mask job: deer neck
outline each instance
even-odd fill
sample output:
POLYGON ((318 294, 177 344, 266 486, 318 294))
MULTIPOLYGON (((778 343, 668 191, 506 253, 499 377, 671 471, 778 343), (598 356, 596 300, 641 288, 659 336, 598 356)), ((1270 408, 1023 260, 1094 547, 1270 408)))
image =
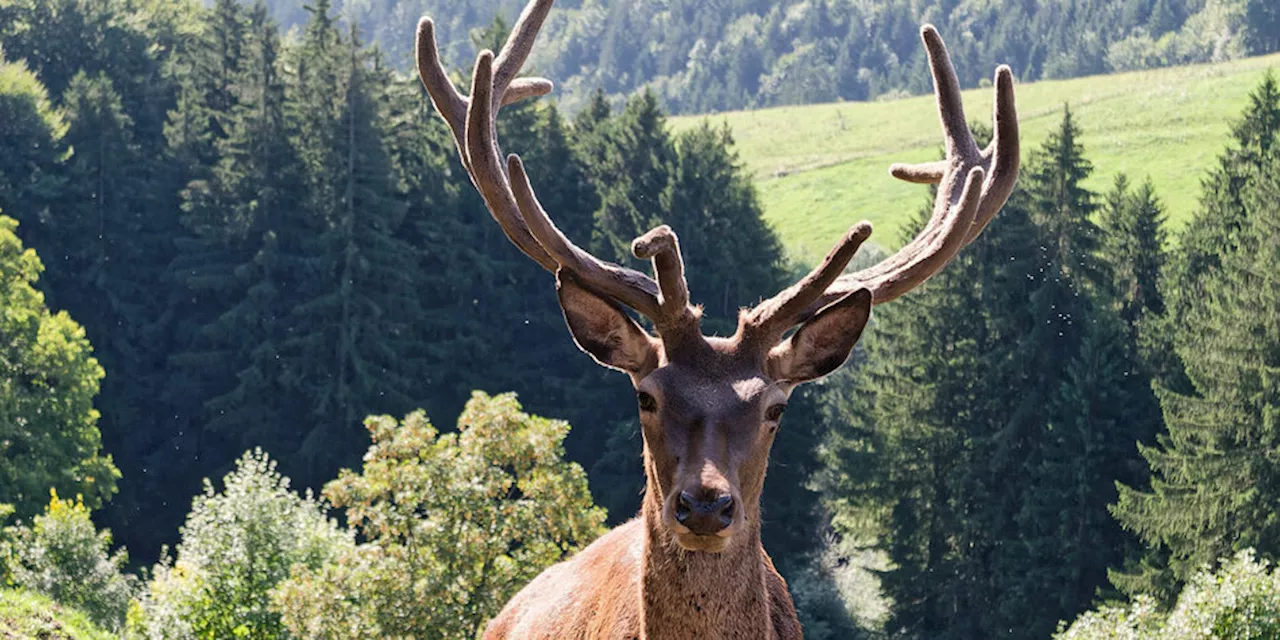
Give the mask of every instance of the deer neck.
POLYGON ((677 638, 775 638, 769 616, 768 593, 765 586, 764 551, 760 541, 760 528, 757 505, 733 543, 722 553, 690 552, 682 549, 662 524, 662 503, 656 483, 650 478, 642 508, 645 531, 642 576, 643 629, 642 638, 654 639, 677 638))

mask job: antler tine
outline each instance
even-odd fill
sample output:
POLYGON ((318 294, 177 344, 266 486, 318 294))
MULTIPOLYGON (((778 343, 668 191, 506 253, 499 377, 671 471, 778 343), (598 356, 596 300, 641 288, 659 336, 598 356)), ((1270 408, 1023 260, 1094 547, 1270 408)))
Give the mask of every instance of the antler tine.
POLYGON ((873 292, 873 303, 878 304, 892 300, 914 288, 941 270, 967 242, 965 230, 972 227, 981 202, 982 185, 985 173, 983 167, 973 167, 968 174, 959 202, 934 235, 929 245, 912 256, 912 260, 902 267, 884 274, 870 281, 859 281, 859 285, 868 287, 873 292))
POLYGON ((469 169, 470 163, 466 153, 464 132, 468 105, 466 100, 457 90, 449 78, 440 59, 434 31, 434 21, 428 17, 423 17, 418 24, 415 43, 418 73, 433 103, 451 130, 456 144, 461 153, 464 166, 469 169))
MULTIPOLYGON (((541 26, 550 10, 554 0, 535 0, 523 12, 498 58, 493 92, 500 100, 495 109, 529 98, 545 95, 553 90, 553 82, 543 78, 516 78, 529 53, 541 26)), ((469 101, 456 90, 439 56, 433 20, 424 16, 419 22, 416 37, 417 68, 421 79, 437 109, 445 120, 463 157, 463 165, 468 168, 470 163, 465 144, 465 124, 469 101)))
POLYGON ((918 235, 898 252, 862 273, 864 277, 870 278, 893 272, 913 260, 916 255, 930 246, 956 201, 957 188, 966 174, 962 169, 980 161, 979 151, 966 121, 958 79, 944 43, 935 27, 926 24, 920 31, 925 46, 935 89, 937 107, 944 135, 946 160, 914 165, 895 164, 889 169, 892 176, 914 183, 937 184, 950 177, 946 188, 940 189, 930 221, 918 235))
POLYGON ((863 221, 849 229, 840 242, 830 251, 821 264, 799 281, 770 299, 759 304, 741 316, 739 330, 747 340, 770 347, 782 333, 799 322, 808 309, 835 281, 863 243, 871 235, 872 227, 869 222, 863 221))
POLYGON ((684 266, 677 235, 668 225, 660 225, 632 242, 632 252, 638 259, 651 259, 658 283, 660 294, 661 317, 653 319, 661 332, 666 335, 683 330, 689 330, 699 335, 700 314, 698 310, 691 306, 688 285, 684 275, 684 266))
POLYGON ((487 50, 478 55, 474 71, 470 104, 466 114, 464 135, 461 150, 473 182, 489 209, 492 216, 510 240, 527 255, 546 269, 553 272, 560 266, 530 232, 512 192, 505 172, 499 159, 500 155, 497 145, 491 96, 493 88, 493 53, 487 50))
POLYGON ((995 101, 993 109, 994 133, 991 143, 983 153, 984 164, 989 170, 988 180, 985 185, 981 205, 966 242, 972 242, 984 229, 1010 196, 1017 181, 1020 164, 1020 134, 1014 90, 1013 72, 1008 65, 1000 65, 995 72, 995 101))
POLYGON ((977 237, 1009 198, 1018 177, 1020 157, 1019 131, 1012 71, 1008 66, 1000 65, 995 74, 995 137, 985 150, 979 150, 965 119, 959 84, 943 40, 931 24, 921 29, 921 37, 927 50, 946 147, 946 160, 912 165, 894 164, 889 171, 895 178, 914 183, 939 185, 933 212, 925 227, 913 240, 892 256, 869 268, 839 277, 799 313, 787 316, 801 322, 829 304, 862 287, 871 290, 875 305, 895 299, 936 274, 964 247, 977 237))
POLYGON ((516 199, 531 232, 561 268, 574 272, 581 283, 596 292, 612 298, 656 322, 664 316, 659 297, 659 286, 654 280, 638 271, 600 260, 573 244, 554 224, 536 197, 520 157, 513 153, 508 159, 508 168, 516 199))
MULTIPOLYGON (((495 62, 494 85, 494 95, 506 105, 518 100, 508 98, 507 93, 528 58, 540 30, 555 0, 535 0, 526 5, 495 62)), ((544 95, 550 92, 552 86, 549 80, 537 78, 527 80, 522 86, 526 89, 535 89, 527 95, 544 95)))

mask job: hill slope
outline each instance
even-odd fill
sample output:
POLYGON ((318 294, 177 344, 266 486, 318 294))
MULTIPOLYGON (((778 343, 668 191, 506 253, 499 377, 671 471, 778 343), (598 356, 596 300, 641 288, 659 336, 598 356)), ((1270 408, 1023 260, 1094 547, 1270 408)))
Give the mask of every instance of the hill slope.
POLYGON ((0 638, 7 640, 39 639, 44 640, 109 640, 113 636, 96 628, 80 613, 58 605, 41 596, 0 588, 0 638))
MULTIPOLYGON (((866 218, 876 225, 874 240, 883 246, 899 246, 899 225, 928 201, 926 189, 893 180, 886 171, 891 163, 936 160, 942 139, 931 95, 887 102, 825 104, 713 115, 712 123, 725 122, 732 128, 743 160, 756 179, 769 222, 778 230, 789 250, 802 259, 817 260, 850 224, 866 218)), ((1230 124, 1245 107, 1247 97, 1268 68, 1280 66, 1280 54, 1223 63, 1026 84, 1017 86, 1024 152, 1037 148, 1060 121, 1063 104, 1069 104, 1084 134, 1080 139, 1096 170, 1088 185, 1098 192, 1107 189, 1118 172, 1137 180, 1150 176, 1169 213, 1171 230, 1179 231, 1195 210, 1202 176, 1226 145, 1230 124)), ((964 92, 969 121, 990 122, 992 91, 981 89, 964 92)), ((672 127, 682 130, 703 121, 702 117, 672 118, 672 127)))

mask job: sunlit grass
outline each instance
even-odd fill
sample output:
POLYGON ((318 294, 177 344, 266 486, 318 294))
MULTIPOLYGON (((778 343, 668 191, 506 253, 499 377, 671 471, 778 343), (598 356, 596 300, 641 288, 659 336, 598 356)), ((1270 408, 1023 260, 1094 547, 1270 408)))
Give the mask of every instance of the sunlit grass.
MULTIPOLYGON (((820 257, 849 225, 864 218, 876 225, 875 241, 886 246, 898 246, 901 224, 928 201, 926 188, 896 182, 886 174, 890 163, 936 159, 941 138, 931 95, 887 102, 823 104, 711 115, 712 123, 727 122, 733 130, 743 162, 757 181, 768 221, 779 231, 790 251, 810 261, 820 257)), ((1204 65, 1019 85, 1017 91, 1025 150, 1035 149, 1060 122, 1063 104, 1069 104, 1083 131, 1081 142, 1096 171, 1087 185, 1098 192, 1109 188, 1116 174, 1124 172, 1136 182, 1150 176, 1167 208, 1172 230, 1180 230, 1196 209, 1202 178, 1226 144, 1230 125, 1246 107, 1248 95, 1269 67, 1280 66, 1280 54, 1213 65, 1204 65)), ((990 88, 964 92, 969 120, 989 122, 993 96, 990 88)), ((703 120, 702 116, 672 118, 673 129, 687 128, 703 120)))
POLYGON ((0 588, 0 638, 15 639, 37 638, 52 640, 108 640, 112 636, 98 629, 81 613, 55 604, 47 598, 30 593, 0 588))

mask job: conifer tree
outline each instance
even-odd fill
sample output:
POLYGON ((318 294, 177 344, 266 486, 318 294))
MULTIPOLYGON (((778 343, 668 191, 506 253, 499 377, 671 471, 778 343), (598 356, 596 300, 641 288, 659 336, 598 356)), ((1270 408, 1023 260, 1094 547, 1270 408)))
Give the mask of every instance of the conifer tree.
POLYGON ((158 402, 167 383, 169 289, 165 269, 173 254, 174 221, 167 190, 171 184, 163 155, 151 155, 136 134, 138 130, 109 76, 81 74, 72 79, 63 97, 69 126, 66 141, 76 150, 65 167, 68 187, 45 225, 45 252, 58 256, 47 282, 51 302, 80 317, 106 371, 101 402, 103 444, 116 455, 125 476, 119 503, 111 506, 109 517, 115 525, 129 521, 156 487, 175 486, 173 474, 185 468, 185 452, 174 452, 166 409, 158 402))
POLYGON ((1112 190, 1106 194, 1102 212, 1103 252, 1104 260, 1110 265, 1113 292, 1121 319, 1133 330, 1150 315, 1158 315, 1164 313, 1164 299, 1159 287, 1159 279, 1166 262, 1165 246, 1167 235, 1163 227, 1164 209, 1149 178, 1132 191, 1127 178, 1121 173, 1116 179, 1112 190))
POLYGON ((233 435, 238 442, 229 452, 248 444, 268 446, 279 443, 280 407, 267 400, 280 390, 272 386, 279 373, 276 360, 277 320, 288 311, 279 300, 281 289, 292 290, 297 283, 279 266, 280 243, 298 243, 304 223, 299 218, 298 198, 301 190, 298 161, 288 135, 285 87, 279 69, 279 36, 261 1, 249 12, 239 65, 231 84, 230 109, 219 115, 226 132, 216 143, 217 164, 210 168, 209 195, 222 205, 215 208, 189 201, 183 218, 188 233, 177 240, 181 253, 171 266, 181 290, 179 311, 190 328, 180 351, 170 359, 179 375, 168 387, 171 403, 196 402, 185 412, 202 438, 199 447, 214 446, 214 441, 233 435))
POLYGON ((1219 158, 1218 164, 1202 182, 1204 189, 1201 199, 1200 212, 1192 219, 1182 237, 1178 251, 1171 265, 1170 282, 1166 288, 1175 318, 1183 313, 1201 293, 1200 280, 1209 272, 1220 266, 1223 258, 1250 244, 1245 232, 1247 212, 1243 202, 1244 193, 1280 151, 1280 85, 1269 71, 1249 97, 1249 103, 1241 119, 1232 126, 1231 145, 1219 158))
POLYGON ((855 398, 841 411, 852 425, 830 438, 831 451, 838 456, 832 474, 839 522, 879 513, 884 529, 880 543, 894 564, 881 583, 893 603, 888 630, 914 637, 973 638, 1006 635, 1011 628, 1032 638, 1051 633, 1058 621, 1086 608, 1127 545, 1123 533, 1105 510, 1115 497, 1113 480, 1131 477, 1137 442, 1156 428, 1141 409, 1154 404, 1109 299, 1108 267, 1095 255, 1101 237, 1091 221, 1094 196, 1081 185, 1090 172, 1068 112, 1060 127, 1024 165, 1023 181, 988 230, 925 287, 885 308, 865 342, 867 363, 856 375, 855 398), (865 499, 844 498, 863 491, 865 499))
POLYGON ((292 419, 304 421, 294 460, 298 470, 294 475, 311 484, 328 477, 342 464, 351 464, 361 437, 360 419, 367 414, 405 411, 416 405, 423 346, 414 337, 413 327, 423 321, 414 286, 414 251, 398 234, 405 212, 401 190, 387 145, 390 133, 387 127, 389 71, 360 47, 354 33, 342 38, 324 2, 319 2, 297 55, 298 136, 296 144, 302 160, 309 230, 299 246, 310 276, 299 286, 297 303, 291 306, 280 348, 284 370, 280 376, 294 404, 290 405, 292 419))
POLYGON ((612 143, 600 158, 592 158, 589 164, 592 179, 599 186, 602 203, 596 214, 595 230, 590 249, 598 255, 609 257, 622 264, 635 264, 630 252, 630 241, 660 223, 663 212, 661 197, 671 182, 677 158, 675 146, 667 130, 665 118, 653 94, 647 91, 628 101, 625 110, 610 123, 607 136, 612 143))
MULTIPOLYGON (((1249 546, 1272 558, 1280 552, 1280 529, 1274 516, 1274 505, 1280 497, 1280 466, 1276 465, 1277 431, 1274 417, 1280 414, 1277 370, 1280 351, 1280 286, 1273 277, 1280 262, 1280 215, 1275 205, 1280 197, 1280 181, 1275 177, 1280 164, 1275 160, 1239 194, 1241 221, 1238 237, 1249 239, 1251 250, 1225 254, 1220 268, 1203 277, 1196 302, 1188 305, 1172 338, 1191 386, 1189 393, 1160 386, 1158 392, 1168 431, 1156 445, 1141 449, 1153 473, 1151 489, 1123 485, 1113 513, 1125 527, 1137 533, 1147 544, 1167 552, 1173 580, 1182 581, 1199 568, 1249 546)), ((1150 562, 1139 570, 1117 575, 1117 583, 1128 591, 1150 590, 1170 584, 1159 565, 1150 562)))

